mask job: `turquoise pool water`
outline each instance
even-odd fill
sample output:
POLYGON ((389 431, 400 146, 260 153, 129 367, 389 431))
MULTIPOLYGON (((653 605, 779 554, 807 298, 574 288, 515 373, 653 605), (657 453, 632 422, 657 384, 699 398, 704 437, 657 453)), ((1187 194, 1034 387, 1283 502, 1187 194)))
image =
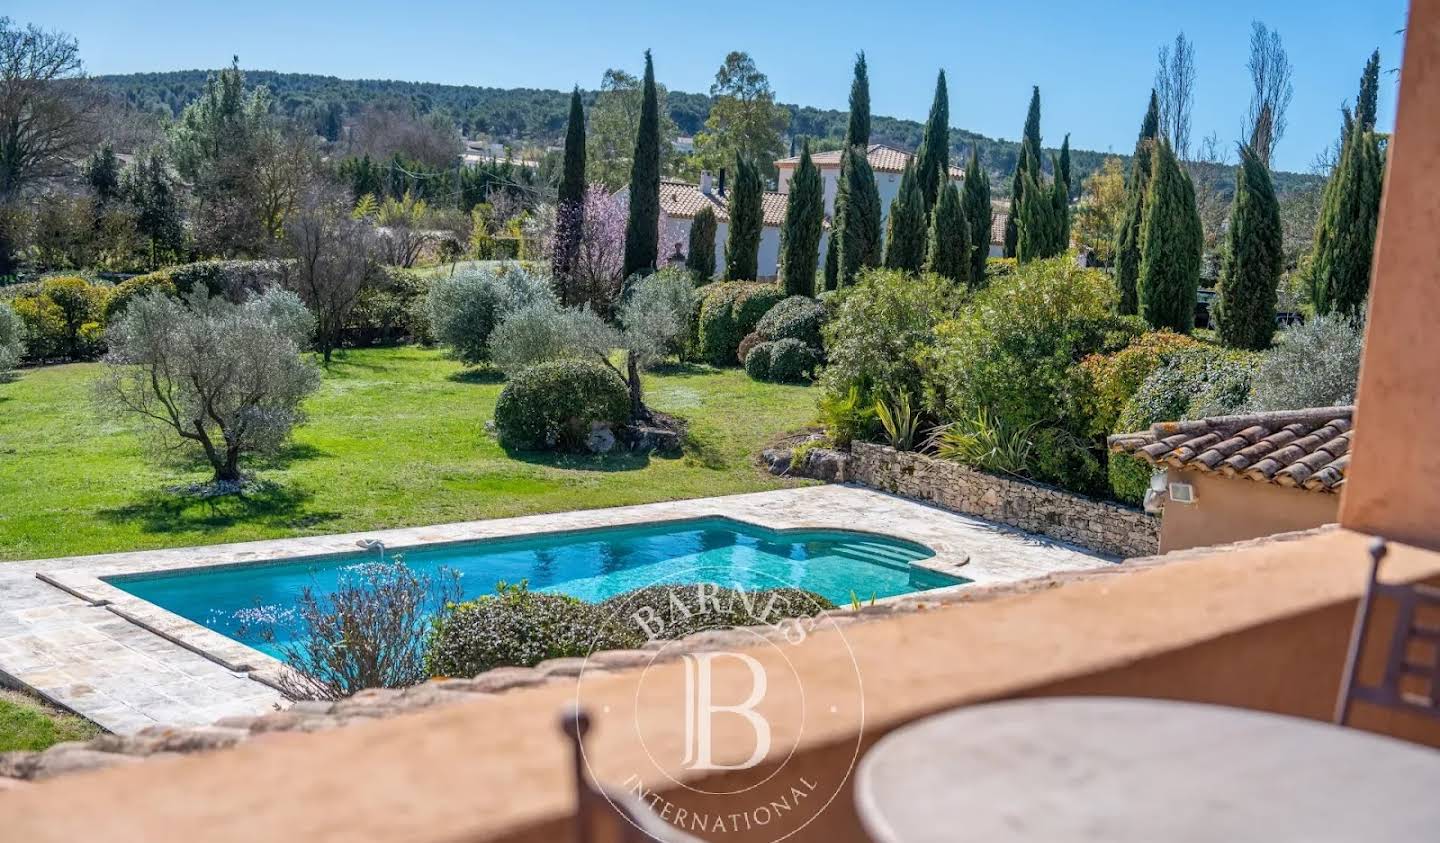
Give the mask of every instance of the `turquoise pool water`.
MULTIPOLYGON (((853 595, 865 601, 967 582, 913 567, 909 563, 934 555, 921 545, 873 535, 839 531, 774 531, 723 518, 706 519, 506 538, 394 551, 414 570, 433 572, 443 567, 460 572, 466 600, 493 592, 497 583, 527 581, 532 590, 562 593, 589 601, 599 601, 632 589, 650 585, 707 582, 748 590, 788 586, 809 589, 840 605, 849 605, 853 595)), ((282 612, 292 606, 307 585, 320 595, 334 590, 346 571, 379 559, 376 550, 349 554, 159 574, 130 575, 107 578, 113 586, 238 640, 242 615, 257 609, 282 612)), ((245 643, 273 653, 277 647, 245 638, 245 643)))

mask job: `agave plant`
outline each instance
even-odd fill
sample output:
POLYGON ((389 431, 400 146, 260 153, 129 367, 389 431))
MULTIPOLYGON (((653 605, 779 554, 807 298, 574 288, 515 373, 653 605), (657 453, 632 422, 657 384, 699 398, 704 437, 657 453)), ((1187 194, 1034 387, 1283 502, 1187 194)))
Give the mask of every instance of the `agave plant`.
POLYGON ((920 420, 919 415, 912 406, 908 392, 902 392, 897 400, 893 405, 883 399, 876 401, 875 412, 885 433, 890 446, 900 451, 914 450, 920 420))
POLYGON ((926 447, 934 451, 937 456, 985 471, 1022 477, 1026 476, 1033 447, 1031 435, 1034 425, 1009 430, 983 407, 972 416, 934 429, 926 443, 926 447))

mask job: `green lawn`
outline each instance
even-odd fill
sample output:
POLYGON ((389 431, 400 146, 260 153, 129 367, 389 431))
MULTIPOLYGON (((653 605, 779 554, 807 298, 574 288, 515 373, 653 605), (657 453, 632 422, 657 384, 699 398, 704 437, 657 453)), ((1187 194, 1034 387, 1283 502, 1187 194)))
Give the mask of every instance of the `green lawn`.
POLYGON ((158 457, 127 421, 102 417, 89 398, 97 364, 76 364, 24 371, 0 390, 0 561, 397 527, 765 490, 791 484, 753 466, 751 456, 772 435, 807 424, 814 416, 814 393, 806 387, 754 383, 740 371, 681 366, 646 376, 647 402, 654 408, 689 419, 691 439, 682 458, 508 455, 485 428, 503 384, 493 375, 466 371, 436 350, 411 348, 352 350, 331 365, 320 391, 307 403, 309 419, 282 455, 250 466, 274 488, 262 493, 207 502, 168 493, 167 486, 206 479, 209 473, 194 461, 158 457))
POLYGON ((23 693, 0 688, 0 752, 23 750, 39 751, 59 742, 86 740, 99 734, 99 728, 82 718, 57 710, 23 693))

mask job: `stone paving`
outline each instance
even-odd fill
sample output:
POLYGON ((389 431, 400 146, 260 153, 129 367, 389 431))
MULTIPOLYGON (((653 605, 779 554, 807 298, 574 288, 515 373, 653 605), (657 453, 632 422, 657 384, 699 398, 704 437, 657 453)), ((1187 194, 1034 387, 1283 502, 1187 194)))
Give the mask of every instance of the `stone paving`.
MULTIPOLYGON (((132 734, 152 726, 188 727, 262 715, 287 705, 267 683, 280 666, 269 657, 133 597, 100 579, 115 574, 239 564, 281 558, 354 551, 360 540, 378 539, 394 550, 416 545, 721 515, 777 529, 810 528, 860 529, 920 542, 936 552, 925 566, 967 578, 974 583, 940 591, 960 591, 1106 566, 1116 560, 1041 537, 867 489, 833 485, 732 496, 394 530, 0 564, 0 678, 28 687, 118 734, 132 734)), ((925 592, 925 599, 943 597, 937 592, 925 592)))

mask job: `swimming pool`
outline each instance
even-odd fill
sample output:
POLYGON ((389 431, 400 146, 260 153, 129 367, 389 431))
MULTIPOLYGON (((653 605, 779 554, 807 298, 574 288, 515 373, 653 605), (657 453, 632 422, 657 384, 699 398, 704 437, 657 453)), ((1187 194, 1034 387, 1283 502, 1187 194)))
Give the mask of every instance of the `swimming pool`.
MULTIPOLYGON (((911 565, 934 554, 920 544, 870 534, 832 530, 777 531, 726 518, 716 517, 674 522, 600 528, 393 550, 413 570, 432 573, 444 567, 461 574, 465 600, 494 592, 497 583, 527 581, 531 590, 560 593, 595 602, 645 585, 708 582, 749 590, 780 587, 803 587, 841 605, 969 582, 911 565)), ((260 608, 284 611, 293 606, 306 586, 319 596, 333 591, 346 571, 378 560, 377 550, 346 554, 155 573, 118 575, 104 579, 115 587, 237 640, 244 613, 260 608)), ((244 642, 273 654, 277 649, 247 638, 244 642)))

